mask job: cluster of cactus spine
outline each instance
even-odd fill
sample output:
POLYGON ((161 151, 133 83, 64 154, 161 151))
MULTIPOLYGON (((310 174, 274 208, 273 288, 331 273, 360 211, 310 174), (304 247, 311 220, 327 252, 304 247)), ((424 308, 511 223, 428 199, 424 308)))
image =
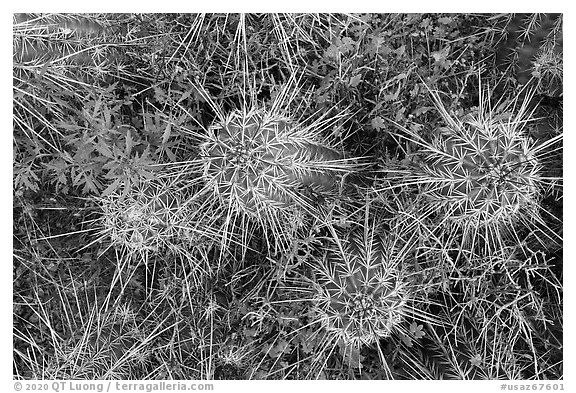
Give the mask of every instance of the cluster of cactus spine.
POLYGON ((324 259, 314 266, 316 282, 316 313, 328 332, 333 335, 347 347, 359 347, 372 344, 383 338, 390 336, 395 330, 400 329, 400 325, 409 310, 408 302, 410 298, 410 293, 406 282, 401 259, 404 254, 393 241, 380 235, 375 227, 367 227, 344 235, 342 239, 334 240, 324 259))
POLYGON ((535 88, 539 94, 551 96, 561 96, 563 87, 563 14, 546 14, 536 13, 526 14, 520 13, 494 17, 498 20, 503 19, 502 37, 499 46, 498 53, 507 53, 507 57, 500 55, 500 63, 512 66, 515 72, 519 83, 524 84, 533 80, 535 88))
POLYGON ((246 233, 253 232, 249 227, 255 224, 263 230, 267 242, 271 249, 280 250, 291 246, 295 232, 308 217, 322 217, 323 205, 320 201, 338 196, 344 176, 353 172, 358 168, 358 160, 345 158, 338 147, 338 143, 325 136, 327 130, 337 126, 343 115, 330 116, 325 115, 313 120, 294 120, 286 113, 294 94, 292 90, 294 82, 292 78, 282 89, 270 106, 248 108, 247 104, 225 116, 220 108, 211 103, 218 116, 201 140, 199 158, 191 163, 196 169, 201 171, 202 190, 198 195, 215 201, 211 210, 214 214, 225 218, 221 236, 224 245, 234 242, 246 248, 246 233), (235 241, 237 232, 242 233, 243 238, 235 241))
POLYGON ((443 106, 436 92, 432 94, 446 126, 439 129, 431 142, 412 131, 403 129, 408 135, 408 139, 420 146, 421 158, 412 172, 404 182, 420 184, 422 194, 434 209, 459 228, 469 229, 492 228, 494 233, 519 221, 528 222, 536 213, 543 181, 540 176, 541 166, 538 159, 540 148, 524 132, 525 124, 532 119, 527 108, 529 97, 516 109, 516 101, 494 108, 490 107, 490 97, 481 91, 478 112, 461 119, 451 116, 443 106))
POLYGON ((14 68, 24 72, 48 67, 54 73, 67 75, 73 73, 89 81, 93 82, 100 79, 112 70, 112 65, 119 67, 124 60, 125 56, 115 43, 122 42, 125 38, 121 32, 122 28, 119 23, 115 26, 94 15, 86 14, 14 14, 13 39, 14 68))
POLYGON ((283 209, 295 203, 303 207, 309 205, 301 191, 303 187, 309 187, 318 192, 329 192, 335 190, 338 185, 337 173, 332 168, 331 164, 340 160, 342 156, 335 150, 323 145, 307 130, 293 125, 288 118, 269 113, 263 110, 254 109, 247 112, 234 110, 223 122, 214 124, 210 129, 210 138, 201 145, 204 162, 203 175, 217 197, 225 202, 233 204, 237 210, 252 216, 260 216, 263 210, 283 209))
POLYGON ((100 199, 100 205, 103 213, 101 219, 105 234, 109 237, 113 245, 129 251, 152 252, 157 252, 165 247, 184 243, 189 235, 186 230, 188 221, 194 216, 191 207, 182 201, 180 195, 167 184, 157 181, 146 181, 133 186, 125 195, 120 189, 100 199))

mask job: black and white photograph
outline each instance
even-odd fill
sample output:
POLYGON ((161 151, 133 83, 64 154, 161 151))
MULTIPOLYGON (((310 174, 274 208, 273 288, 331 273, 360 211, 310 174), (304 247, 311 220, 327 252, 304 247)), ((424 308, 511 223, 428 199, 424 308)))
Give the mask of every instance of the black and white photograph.
POLYGON ((217 390, 219 380, 425 380, 462 380, 510 381, 508 385, 493 384, 493 391, 522 390, 516 382, 538 383, 538 390, 564 390, 563 221, 563 13, 156 13, 12 13, 12 385, 30 391, 29 381, 74 381, 59 390, 102 391, 94 381, 149 381, 159 390, 217 390))

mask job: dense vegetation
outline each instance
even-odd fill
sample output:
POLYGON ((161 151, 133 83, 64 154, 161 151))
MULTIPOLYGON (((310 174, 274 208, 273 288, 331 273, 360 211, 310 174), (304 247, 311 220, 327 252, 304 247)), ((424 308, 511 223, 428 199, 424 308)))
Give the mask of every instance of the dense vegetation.
POLYGON ((479 15, 463 14, 15 14, 13 28, 13 245, 14 378, 119 379, 556 379, 563 378, 562 279, 562 14, 479 15))

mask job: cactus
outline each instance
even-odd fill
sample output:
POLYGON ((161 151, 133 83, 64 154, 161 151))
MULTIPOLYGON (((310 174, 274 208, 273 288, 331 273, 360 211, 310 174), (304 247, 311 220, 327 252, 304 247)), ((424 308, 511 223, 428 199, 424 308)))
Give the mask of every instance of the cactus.
POLYGON ((342 158, 338 152, 317 142, 313 135, 291 126, 288 118, 267 113, 261 110, 253 110, 247 113, 236 111, 230 114, 225 121, 212 125, 210 139, 201 146, 204 159, 203 175, 218 197, 226 203, 231 202, 241 211, 251 216, 259 216, 261 210, 282 209, 294 203, 304 205, 308 203, 301 191, 303 187, 309 187, 318 192, 333 192, 338 186, 336 174, 330 167, 330 163, 342 158))
POLYGON ((399 327, 404 317, 409 311, 408 302, 410 295, 402 268, 402 258, 405 254, 399 251, 397 245, 389 238, 384 238, 376 233, 375 227, 364 231, 356 231, 346 235, 341 241, 334 241, 327 251, 326 258, 315 267, 317 284, 317 301, 316 312, 327 331, 343 341, 346 347, 358 347, 375 343, 381 338, 387 337, 399 327))
POLYGON ((484 93, 481 88, 479 109, 462 118, 455 118, 447 112, 436 92, 432 95, 446 125, 440 128, 432 141, 428 141, 413 131, 401 127, 411 141, 417 144, 421 149, 403 184, 418 184, 423 198, 432 209, 427 209, 440 215, 443 223, 447 222, 464 232, 465 239, 470 240, 483 233, 484 240, 496 240, 496 244, 500 244, 501 235, 520 223, 527 224, 539 219, 538 206, 545 187, 553 183, 555 179, 543 177, 541 159, 544 150, 560 140, 561 135, 542 144, 532 141, 525 131, 525 125, 534 119, 528 109, 529 93, 518 106, 518 99, 491 108, 489 94, 484 93))
POLYGON ((338 195, 343 177, 357 168, 356 160, 347 159, 337 150, 336 145, 322 136, 325 129, 334 125, 343 115, 328 118, 322 117, 307 125, 297 121, 293 121, 280 110, 289 88, 289 83, 282 91, 269 110, 259 108, 236 110, 223 117, 219 108, 215 108, 218 117, 201 141, 199 159, 191 162, 194 169, 201 171, 203 186, 199 196, 214 200, 217 206, 209 209, 223 218, 225 226, 222 230, 223 245, 235 242, 246 248, 248 239, 244 235, 254 231, 248 227, 255 224, 263 230, 269 248, 277 250, 289 248, 295 233, 308 216, 322 217, 323 200, 338 195), (232 240, 239 228, 243 238, 236 241, 232 240))
POLYGON ((25 73, 35 69, 50 69, 57 74, 68 76, 75 74, 91 82, 99 81, 107 74, 111 73, 126 59, 120 48, 119 44, 125 40, 120 31, 120 20, 108 20, 101 15, 87 14, 14 14, 13 39, 13 56, 15 69, 25 73))
POLYGON ((192 210, 188 204, 184 204, 179 194, 171 189, 169 185, 158 182, 148 181, 135 185, 125 194, 119 191, 100 198, 100 203, 103 213, 101 219, 105 234, 109 237, 113 245, 129 251, 152 252, 157 252, 167 246, 183 244, 193 235, 186 230, 188 221, 193 217, 192 210))
POLYGON ((503 123, 481 124, 476 119, 468 123, 468 130, 461 134, 444 128, 442 134, 435 143, 438 147, 438 154, 430 154, 424 161, 422 169, 428 181, 423 188, 425 194, 433 203, 445 206, 451 219, 460 223, 475 221, 481 224, 486 224, 511 222, 519 215, 522 208, 533 205, 537 198, 538 192, 536 182, 539 166, 527 138, 503 123))
POLYGON ((535 88, 539 94, 556 97, 563 95, 563 14, 519 14, 505 14, 494 17, 498 24, 502 24, 499 41, 496 45, 497 51, 496 63, 500 66, 512 67, 520 84, 525 84, 533 80, 535 88))

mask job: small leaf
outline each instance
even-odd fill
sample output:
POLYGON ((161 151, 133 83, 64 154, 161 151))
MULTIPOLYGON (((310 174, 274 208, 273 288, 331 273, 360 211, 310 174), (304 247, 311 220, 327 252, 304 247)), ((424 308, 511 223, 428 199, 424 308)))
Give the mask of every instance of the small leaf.
POLYGON ((103 196, 103 197, 108 195, 115 191, 118 187, 119 183, 120 185, 121 178, 116 178, 116 180, 111 184, 103 191, 101 196, 103 196))
POLYGON ((349 86, 353 87, 357 87, 362 80, 362 76, 360 75, 356 75, 351 78, 350 77, 349 86))
POLYGON ((193 90, 189 90, 185 92, 184 93, 179 99, 177 103, 178 104, 179 104, 183 101, 190 97, 194 91, 193 90))
POLYGON ((176 162, 177 160, 177 158, 173 151, 168 147, 165 147, 164 152, 165 150, 167 157, 168 155, 169 160, 173 161, 171 162, 176 162))
POLYGON ((122 165, 120 162, 116 161, 109 161, 102 165, 102 170, 112 172, 117 169, 122 167, 122 165))
POLYGON ((444 60, 446 60, 449 54, 450 50, 450 46, 447 46, 442 49, 438 51, 432 52, 432 55, 435 61, 435 62, 440 63, 444 62, 444 60))
POLYGON ((407 78, 409 74, 407 73, 401 73, 399 74, 393 78, 393 80, 398 81, 400 81, 407 78))
POLYGON ((243 330, 243 334, 248 337, 256 337, 258 334, 258 329, 256 328, 249 328, 245 327, 243 330))
POLYGON ((162 144, 166 144, 168 141, 170 137, 171 131, 171 123, 168 123, 165 130, 164 130, 162 138, 162 144))
POLYGON ((385 128, 385 124, 383 119, 379 116, 378 116, 371 120, 371 125, 375 130, 379 131, 385 128))
POLYGON ((89 192, 97 193, 98 192, 98 188, 91 174, 86 174, 84 177, 85 184, 83 188, 83 193, 87 194, 89 192))
POLYGON ((110 129, 112 126, 112 115, 110 109, 106 106, 104 106, 103 113, 104 118, 105 122, 104 123, 106 127, 106 128, 110 129))
POLYGON ((73 185, 76 186, 83 184, 83 181, 82 181, 84 173, 83 172, 79 172, 74 176, 73 177, 73 185))
POLYGON ((401 333, 399 333, 401 339, 404 343, 407 346, 411 348, 413 346, 412 339, 408 336, 401 333))
POLYGON ((276 345, 271 346, 267 354, 273 358, 276 358, 280 356, 285 352, 289 345, 288 341, 284 340, 285 339, 280 339, 276 344, 276 345))
POLYGON ((98 101, 94 101, 94 103, 93 112, 91 117, 94 119, 97 118, 98 114, 100 110, 100 107, 102 103, 100 100, 96 100, 98 101))
POLYGON ((452 17, 442 17, 438 19, 438 23, 439 22, 446 25, 450 25, 453 21, 452 17))
POLYGON ((417 116, 424 114, 429 111, 433 110, 436 108, 429 106, 425 106, 418 108, 412 112, 412 115, 417 116))
POLYGON ((337 46, 333 44, 329 46, 325 52, 325 55, 330 59, 337 59, 339 55, 339 51, 337 46))
POLYGON ((314 340, 310 338, 305 338, 301 343, 303 352, 307 354, 311 354, 313 351, 315 347, 315 342, 314 340))
POLYGON ((46 62, 41 68, 39 72, 38 73, 39 78, 41 78, 43 77, 45 73, 48 69, 50 65, 50 62, 46 62))

